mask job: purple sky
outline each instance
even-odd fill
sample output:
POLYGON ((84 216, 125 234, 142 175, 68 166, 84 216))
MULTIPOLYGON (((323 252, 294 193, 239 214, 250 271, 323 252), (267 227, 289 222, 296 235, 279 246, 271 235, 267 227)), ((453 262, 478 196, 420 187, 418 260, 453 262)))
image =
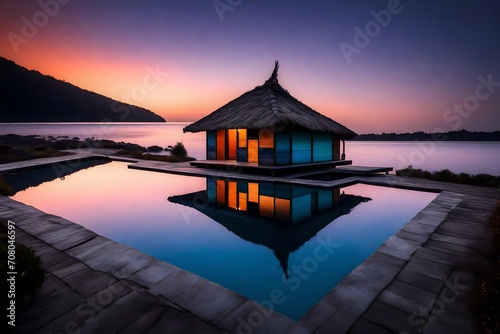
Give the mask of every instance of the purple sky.
POLYGON ((80 1, 73 0, 10 1, 0 2, 0 55, 27 67, 122 101, 146 107, 160 114, 170 121, 196 120, 265 81, 271 73, 276 59, 280 61, 279 82, 296 98, 359 133, 422 131, 467 129, 481 131, 500 130, 500 2, 492 0, 465 1, 273 1, 255 0, 187 1, 80 1), (49 4, 45 11, 39 3, 49 4))

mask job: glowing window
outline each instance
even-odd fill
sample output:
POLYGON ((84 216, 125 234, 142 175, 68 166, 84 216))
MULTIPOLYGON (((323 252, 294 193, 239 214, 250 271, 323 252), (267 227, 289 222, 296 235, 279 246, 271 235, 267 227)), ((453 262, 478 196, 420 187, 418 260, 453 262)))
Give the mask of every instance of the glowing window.
POLYGON ((247 194, 245 193, 240 192, 239 195, 239 200, 238 209, 242 211, 246 211, 247 209, 247 194))
POLYGON ((274 197, 261 195, 260 197, 259 195, 259 214, 262 216, 268 217, 270 218, 274 218, 274 197))
POLYGON ((247 130, 245 129, 238 129, 238 147, 244 148, 247 147, 247 130))
POLYGON ((229 181, 228 184, 228 207, 235 209, 237 208, 237 183, 232 181, 229 181))
POLYGON ((217 204, 225 205, 225 181, 223 180, 217 180, 216 183, 216 192, 217 204))
POLYGON ((236 150, 237 142, 237 133, 236 129, 229 129, 228 131, 227 129, 228 139, 228 159, 232 160, 236 160, 236 156, 237 154, 236 150))
POLYGON ((275 213, 276 217, 274 217, 278 220, 285 221, 287 222, 290 221, 290 201, 291 200, 287 199, 276 198, 275 201, 275 213))
POLYGON ((258 183, 248 183, 248 201, 250 202, 257 203, 259 199, 258 197, 259 195, 259 187, 258 183))

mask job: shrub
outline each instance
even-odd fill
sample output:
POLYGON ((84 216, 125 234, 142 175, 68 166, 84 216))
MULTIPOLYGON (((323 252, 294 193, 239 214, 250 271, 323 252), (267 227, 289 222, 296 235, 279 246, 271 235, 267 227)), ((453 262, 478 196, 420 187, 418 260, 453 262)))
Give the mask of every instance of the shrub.
POLYGON ((431 176, 431 179, 440 181, 457 183, 458 181, 458 176, 449 170, 448 169, 444 169, 444 170, 433 172, 431 176))
POLYGON ((15 194, 15 193, 12 187, 4 178, 2 174, 0 174, 0 195, 9 196, 11 196, 15 194))
POLYGON ((447 169, 439 171, 430 172, 425 170, 419 169, 414 169, 410 166, 404 169, 396 170, 396 175, 401 176, 406 176, 448 182, 488 187, 500 187, 500 176, 496 176, 487 174, 482 174, 472 175, 465 173, 456 174, 447 169))
POLYGON ((170 150, 172 155, 178 157, 183 157, 181 158, 187 157, 187 151, 185 147, 182 142, 177 142, 170 150))

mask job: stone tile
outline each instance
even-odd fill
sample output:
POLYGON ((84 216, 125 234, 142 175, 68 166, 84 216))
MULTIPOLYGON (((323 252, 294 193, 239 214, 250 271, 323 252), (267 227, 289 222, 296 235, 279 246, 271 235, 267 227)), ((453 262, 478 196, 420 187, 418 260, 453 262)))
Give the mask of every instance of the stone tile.
POLYGON ((435 229, 435 227, 421 224, 406 224, 401 230, 417 234, 424 236, 427 236, 431 234, 435 229))
POLYGON ((63 278, 63 281, 67 284, 73 289, 85 297, 88 297, 105 288, 116 282, 115 278, 108 274, 103 273, 95 271, 91 269, 85 269, 69 275, 63 278))
POLYGON ((124 282, 118 282, 107 288, 107 292, 100 291, 94 295, 84 299, 75 307, 70 309, 65 313, 51 321, 39 329, 37 332, 42 333, 77 333, 73 329, 95 316, 100 310, 130 293, 132 290, 127 286, 123 286, 124 282))
POLYGON ((51 252, 51 255, 47 254, 47 253, 43 254, 39 252, 35 252, 35 255, 39 257, 40 258, 40 262, 43 268, 51 267, 52 266, 65 261, 66 260, 70 258, 67 254, 59 252, 60 251, 55 250, 54 252, 51 252))
POLYGON ((364 319, 395 332, 400 332, 405 331, 411 333, 421 332, 425 327, 426 322, 424 319, 420 318, 415 315, 407 313, 379 302, 374 302, 363 316, 364 319))
POLYGON ((421 243, 403 238, 396 235, 393 235, 380 247, 376 251, 405 260, 408 260, 413 253, 420 247, 421 243))
POLYGON ((150 333, 148 329, 152 327, 159 321, 166 310, 161 308, 157 308, 148 313, 148 314, 137 319, 121 330, 117 333, 124 334, 150 333))
MULTIPOLYGON (((167 276, 163 279, 151 287, 151 290, 155 293, 172 302, 176 296, 186 292, 194 287, 198 283, 203 279, 201 277, 186 271, 179 269, 167 276)), ((184 304, 179 304, 179 302, 189 302, 184 298, 180 298, 176 303, 182 307, 187 308, 184 304)))
POLYGON ((396 279, 405 283, 436 293, 440 292, 444 284, 442 280, 437 279, 415 272, 410 271, 405 267, 400 271, 396 277, 396 279))
POLYGON ((36 294, 36 298, 38 299, 43 298, 49 296, 59 290, 63 289, 67 287, 67 285, 65 284, 56 277, 50 273, 46 273, 45 278, 43 283, 39 290, 37 290, 36 294))
POLYGON ((451 267, 446 265, 437 263, 416 257, 412 257, 409 261, 405 268, 411 271, 419 273, 429 277, 434 278, 440 280, 445 280, 448 276, 451 271, 451 267))
POLYGON ((33 305, 24 310, 18 310, 16 322, 30 324, 26 326, 33 329, 42 326, 83 302, 84 298, 80 295, 72 292, 72 288, 66 287, 56 291, 53 293, 42 298, 36 299, 33 305))
POLYGON ((97 236, 96 234, 90 231, 86 230, 82 230, 70 235, 63 238, 58 239, 51 243, 54 247, 60 250, 64 251, 82 244, 89 241, 97 236))
POLYGON ((101 248, 114 243, 114 242, 106 238, 100 236, 96 236, 96 237, 86 242, 75 247, 69 249, 64 251, 69 255, 78 259, 84 258, 87 255, 91 253, 96 251, 101 248))
POLYGON ((434 300, 437 298, 438 294, 403 282, 398 280, 394 280, 385 290, 406 298, 411 301, 413 301, 425 306, 429 306, 433 305, 434 300))
POLYGON ((154 263, 159 262, 151 256, 137 251, 133 256, 133 258, 128 259, 125 264, 119 267, 120 268, 113 269, 113 275, 120 278, 128 278, 135 273, 139 271, 148 267, 154 263))
POLYGON ((398 309, 407 313, 416 314, 426 319, 431 310, 431 305, 425 305, 419 302, 409 298, 400 295, 393 292, 389 290, 384 290, 376 300, 385 304, 398 309))
POLYGON ((347 306, 339 308, 337 312, 336 312, 313 333, 317 334, 345 333, 346 333, 360 317, 359 313, 350 312, 349 309, 351 307, 347 306))
POLYGON ((66 267, 77 263, 81 263, 81 262, 74 258, 67 256, 68 257, 64 260, 58 263, 53 264, 50 266, 48 266, 44 267, 45 270, 49 272, 51 272, 57 270, 62 269, 66 267))
POLYGON ((484 254, 487 250, 488 246, 486 244, 482 252, 477 249, 449 243, 435 240, 428 240, 424 245, 425 249, 426 248, 432 249, 459 255, 465 254, 473 256, 480 256, 480 254, 484 254))
POLYGON ((80 262, 76 262, 71 264, 70 263, 58 269, 54 270, 52 270, 52 274, 60 279, 62 279, 70 275, 78 273, 80 271, 89 269, 89 267, 80 262))
POLYGON ((389 334, 394 332, 390 331, 389 331, 369 321, 364 318, 360 318, 349 331, 348 333, 351 334, 368 334, 366 333, 375 334, 389 334))
MULTIPOLYGON (((455 233, 457 236, 474 237, 483 237, 489 235, 489 228, 488 224, 483 224, 473 223, 469 221, 463 221, 457 220, 447 219, 438 227, 438 233, 447 234, 455 233), (441 232, 445 230, 447 232, 441 232)), ((487 222, 488 220, 484 221, 487 222)))
POLYGON ((424 235, 423 235, 407 231, 401 229, 395 234, 399 237, 410 240, 418 242, 421 244, 427 241, 429 237, 430 236, 424 235))
POLYGON ((165 309, 161 315, 160 319, 150 327, 147 331, 148 334, 153 334, 176 333, 182 334, 187 333, 198 333, 217 334, 224 333, 224 331, 217 327, 207 323, 189 313, 171 309, 165 309))
POLYGON ((123 329, 135 321, 140 317, 147 317, 150 312, 155 312, 163 306, 154 297, 135 291, 133 291, 110 305, 99 312, 93 317, 87 320, 78 327, 84 333, 115 333, 123 329))
MULTIPOLYGON (((117 271, 117 269, 121 268, 131 262, 136 262, 136 260, 140 255, 141 253, 135 249, 125 246, 127 247, 122 249, 123 251, 118 253, 114 256, 110 255, 108 259, 103 261, 99 263, 94 264, 93 267, 96 270, 103 270, 111 272, 117 271)), ((125 277, 124 275, 120 277, 125 277)))
POLYGON ((438 263, 445 264, 443 265, 453 266, 457 264, 462 264, 462 265, 466 263, 468 257, 465 255, 460 255, 462 256, 452 254, 438 250, 422 247, 416 251, 414 255, 419 258, 433 262, 438 263))
POLYGON ((165 262, 159 261, 154 261, 148 266, 140 270, 128 278, 131 280, 143 286, 147 287, 151 287, 179 270, 179 268, 165 262))
POLYGON ((434 309, 432 311, 429 320, 431 323, 431 320, 436 321, 458 330, 470 333, 474 333, 475 329, 471 321, 471 316, 461 316, 449 311, 447 307, 449 304, 437 302, 434 309))
POLYGON ((331 298, 324 298, 316 304, 302 317, 300 321, 303 327, 308 330, 308 332, 312 333, 323 323, 329 318, 338 310, 339 306, 335 304, 335 306, 330 303, 331 298))
POLYGON ((106 245, 97 249, 93 252, 91 252, 82 257, 79 258, 80 260, 90 267, 94 269, 103 268, 102 263, 110 259, 120 255, 124 252, 130 249, 130 247, 122 244, 114 243, 114 242, 106 245))
POLYGON ((175 297, 172 301, 205 320, 211 323, 216 323, 222 319, 225 315, 247 300, 247 299, 240 295, 219 285, 204 279, 202 279, 186 291, 183 292, 175 297))
POLYGON ((293 330, 297 332, 302 328, 296 326, 294 321, 278 313, 270 311, 270 310, 255 302, 248 300, 227 315, 218 323, 216 325, 222 329, 230 333, 287 333, 293 330))
POLYGON ((432 321, 428 323, 423 333, 426 334, 458 334, 471 333, 475 333, 475 331, 463 331, 436 321, 432 321))

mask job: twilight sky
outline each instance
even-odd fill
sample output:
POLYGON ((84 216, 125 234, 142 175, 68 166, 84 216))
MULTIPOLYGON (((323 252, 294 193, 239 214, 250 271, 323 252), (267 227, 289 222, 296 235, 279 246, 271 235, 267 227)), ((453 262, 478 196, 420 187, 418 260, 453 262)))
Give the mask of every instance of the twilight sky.
POLYGON ((480 131, 500 130, 500 2, 496 0, 431 1, 417 0, 286 1, 266 0, 193 0, 147 1, 47 0, 33 1, 1 0, 0 5, 0 55, 30 69, 34 69, 118 100, 146 107, 172 121, 191 121, 199 118, 265 81, 271 74, 275 59, 280 61, 279 82, 294 96, 316 110, 342 123, 358 133, 422 131, 466 129, 480 131))

